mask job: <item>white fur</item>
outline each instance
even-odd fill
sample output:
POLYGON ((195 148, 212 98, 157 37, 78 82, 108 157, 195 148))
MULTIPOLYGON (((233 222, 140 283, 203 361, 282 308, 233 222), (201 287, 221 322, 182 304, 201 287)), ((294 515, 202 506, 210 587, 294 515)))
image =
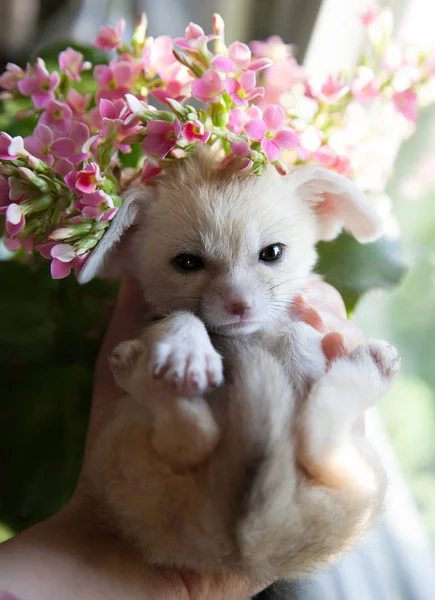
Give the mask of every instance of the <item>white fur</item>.
POLYGON ((304 331, 299 324, 291 325, 278 336, 255 336, 238 339, 217 337, 214 341, 225 360, 226 384, 205 397, 181 398, 154 380, 146 367, 149 340, 155 339, 157 323, 147 327, 140 343, 124 343, 118 350, 114 373, 129 394, 92 449, 87 475, 106 510, 109 522, 137 548, 147 562, 197 570, 232 570, 262 580, 302 575, 327 562, 351 546, 372 523, 379 511, 384 491, 384 474, 366 440, 352 425, 388 386, 396 369, 397 356, 385 344, 367 345, 334 363, 329 371, 319 370, 321 351, 319 336, 304 337, 302 353, 298 342, 304 331), (305 385, 299 385, 298 367, 305 385))
POLYGON ((149 341, 150 353, 148 361, 151 372, 155 379, 161 379, 173 389, 178 395, 197 397, 218 386, 223 382, 223 368, 221 356, 217 353, 212 344, 204 324, 192 314, 184 311, 177 311, 152 328, 153 333, 149 341))
POLYGON ((262 580, 304 573, 331 559, 352 544, 377 516, 383 494, 384 476, 365 439, 353 429, 354 422, 386 390, 396 370, 397 354, 382 343, 362 346, 349 357, 337 360, 328 371, 321 345, 321 334, 304 324, 290 321, 290 303, 310 276, 316 260, 315 242, 335 236, 343 225, 363 242, 379 235, 378 220, 361 193, 346 178, 319 168, 300 168, 284 179, 271 170, 263 177, 217 170, 213 154, 200 152, 194 157, 179 162, 152 186, 131 193, 105 236, 104 244, 91 255, 80 277, 85 282, 108 265, 137 277, 153 316, 162 319, 147 326, 140 339, 120 344, 111 360, 117 383, 128 393, 118 412, 101 434, 92 450, 87 474, 108 515, 108 519, 150 562, 199 570, 234 570, 262 580), (184 274, 174 269, 173 258, 183 252, 202 257, 204 269, 184 274), (276 242, 286 246, 282 261, 271 263, 258 261, 261 249, 276 242), (242 316, 230 308, 240 302, 247 308, 242 316))

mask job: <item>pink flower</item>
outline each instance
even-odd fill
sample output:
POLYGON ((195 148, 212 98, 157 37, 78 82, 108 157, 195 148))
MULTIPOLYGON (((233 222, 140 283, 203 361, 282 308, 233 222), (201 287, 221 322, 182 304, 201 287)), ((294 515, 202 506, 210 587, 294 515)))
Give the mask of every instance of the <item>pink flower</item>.
POLYGON ((212 102, 223 92, 225 87, 224 83, 218 74, 218 73, 210 69, 205 71, 202 77, 194 80, 192 83, 192 93, 197 99, 207 103, 212 102))
POLYGON ((123 60, 118 62, 112 61, 108 65, 97 65, 94 70, 94 78, 100 89, 97 91, 97 101, 103 98, 111 100, 122 99, 129 91, 134 82, 134 71, 130 62, 123 60))
POLYGON ((18 156, 18 154, 9 154, 9 150, 12 143, 14 139, 5 132, 0 132, 0 160, 15 160, 18 156))
POLYGON ((177 63, 165 73, 160 76, 164 83, 164 87, 160 88, 155 88, 149 92, 161 102, 165 104, 167 97, 178 101, 181 101, 191 96, 191 83, 195 80, 184 65, 177 63))
POLYGON ((58 259, 52 259, 50 268, 52 279, 62 279, 68 277, 71 271, 73 261, 65 262, 58 259))
POLYGON ((67 49, 59 54, 59 66, 62 72, 63 72, 71 79, 79 81, 81 80, 80 73, 85 70, 89 70, 92 66, 89 61, 83 61, 84 57, 81 53, 76 51, 73 48, 69 47, 67 49))
POLYGON ((46 68, 45 62, 41 58, 37 58, 35 66, 31 70, 31 74, 26 73, 26 76, 18 82, 18 90, 25 96, 30 96, 36 108, 44 108, 47 103, 54 99, 54 91, 58 86, 60 79, 59 75, 56 71, 50 74, 46 68))
POLYGON ((147 127, 148 134, 143 141, 142 146, 143 150, 147 153, 157 155, 163 158, 175 147, 181 128, 179 121, 177 120, 172 124, 166 121, 158 120, 152 120, 148 122, 147 127))
POLYGON ((264 58, 258 60, 252 61, 251 51, 248 45, 241 42, 233 42, 228 48, 228 56, 216 55, 211 61, 211 66, 216 69, 224 73, 235 72, 233 71, 240 70, 244 71, 247 70, 256 71, 270 66, 273 64, 270 59, 264 58))
MULTIPOLYGON (((77 189, 76 184, 78 176, 78 172, 73 170, 69 170, 71 171, 66 174, 64 179, 67 186, 72 192, 78 195, 80 195, 80 191, 77 189)), ((69 161, 67 161, 70 165, 69 161)))
POLYGON ((82 116, 85 112, 88 107, 91 99, 91 94, 82 95, 73 88, 71 88, 68 92, 65 100, 68 105, 76 116, 82 116))
POLYGON ((291 55, 291 46, 285 44, 281 37, 275 35, 270 37, 263 41, 254 41, 250 43, 250 48, 253 54, 259 57, 266 57, 270 59, 274 62, 283 60, 291 55))
POLYGON ((363 13, 360 17, 362 23, 366 28, 370 25, 376 20, 380 13, 380 9, 375 4, 367 9, 365 13, 363 13))
POLYGON ((91 194, 96 191, 96 187, 102 180, 100 173, 100 169, 97 163, 91 163, 82 170, 78 172, 77 177, 75 184, 76 189, 85 194, 91 194))
POLYGON ((44 161, 49 165, 53 165, 54 159, 51 153, 51 148, 54 138, 53 133, 47 125, 39 123, 34 130, 32 135, 25 138, 24 143, 25 149, 34 156, 44 161))
POLYGON ((162 169, 152 158, 148 157, 144 164, 141 176, 141 182, 145 183, 149 181, 161 173, 162 169))
POLYGON ((238 135, 242 132, 244 126, 249 120, 256 119, 261 119, 262 115, 262 112, 260 108, 254 105, 247 109, 243 108, 238 108, 232 109, 229 113, 229 117, 227 127, 230 131, 238 135))
POLYGON ((254 71, 246 71, 241 75, 240 80, 230 77, 226 79, 225 84, 226 89, 234 103, 239 106, 247 106, 250 101, 257 97, 264 95, 264 87, 255 87, 256 81, 256 77, 254 71))
MULTIPOLYGON (((120 99, 113 102, 107 99, 102 98, 99 103, 99 112, 102 119, 102 125, 107 126, 112 124, 118 126, 122 124, 123 120, 123 114, 129 109, 124 101, 120 99)), ((103 136, 107 134, 103 132, 103 136)))
POLYGON ((6 66, 6 70, 0 77, 0 87, 6 90, 11 91, 16 89, 19 81, 24 78, 25 74, 23 70, 18 66, 13 63, 8 63, 6 66))
POLYGON ((290 56, 275 63, 264 72, 263 79, 265 90, 265 97, 258 103, 266 107, 270 104, 280 103, 282 94, 289 92, 295 84, 303 83, 305 86, 306 76, 302 67, 298 65, 294 57, 290 56))
POLYGON ((51 274, 53 279, 61 279, 67 277, 70 273, 72 269, 80 269, 83 265, 87 257, 87 255, 80 257, 75 257, 74 248, 69 244, 58 244, 49 243, 37 245, 37 248, 44 257, 52 258, 51 265, 51 274))
POLYGON ((199 141, 203 143, 207 142, 211 134, 210 130, 205 130, 203 123, 197 120, 187 122, 182 131, 182 135, 189 143, 193 143, 199 141))
POLYGON ((57 160, 57 161, 54 167, 54 171, 65 179, 67 175, 69 175, 74 169, 74 165, 69 161, 65 159, 60 159, 62 160, 57 160))
POLYGON ((19 156, 23 157, 23 158, 28 156, 28 154, 24 147, 24 141, 22 137, 20 136, 15 136, 12 140, 11 142, 8 150, 10 157, 15 156, 19 157, 19 156))
POLYGON ((221 55, 217 55, 212 58, 210 63, 213 68, 223 73, 229 73, 236 70, 235 64, 229 57, 221 55))
POLYGON ((272 162, 278 160, 282 148, 288 149, 293 148, 298 146, 299 142, 297 135, 288 127, 283 127, 285 113, 279 105, 271 105, 264 111, 262 119, 254 119, 248 122, 245 126, 245 130, 250 138, 261 143, 261 147, 268 160, 272 162))
POLYGON ((373 70, 365 66, 360 66, 357 71, 357 75, 351 86, 351 90, 353 95, 358 101, 363 102, 380 96, 381 93, 379 84, 375 77, 373 70))
POLYGON ((226 156, 219 164, 220 168, 229 168, 236 170, 244 170, 252 165, 252 161, 250 158, 250 153, 251 149, 249 143, 244 140, 239 140, 234 142, 230 144, 231 149, 231 153, 226 156))
POLYGON ((251 62, 251 51, 247 45, 241 42, 236 41, 228 47, 228 55, 238 69, 243 70, 247 69, 251 62))
POLYGON ((342 174, 348 174, 350 170, 350 163, 349 159, 341 156, 330 146, 325 144, 325 145, 320 146, 320 148, 313 153, 311 158, 316 162, 322 166, 326 168, 331 169, 338 172, 342 174))
POLYGON ((17 235, 24 229, 25 225, 25 218, 24 213, 19 205, 12 203, 7 207, 6 214, 6 229, 9 237, 13 237, 17 235))
POLYGON ((20 240, 15 238, 11 238, 6 235, 3 239, 3 245, 7 248, 9 252, 16 252, 22 248, 27 252, 31 252, 33 248, 33 236, 28 237, 24 240, 20 240))
POLYGON ((174 44, 180 47, 187 49, 201 50, 205 48, 208 42, 217 37, 214 35, 206 35, 203 29, 198 25, 191 22, 186 29, 184 38, 178 38, 174 39, 174 44))
POLYGON ((190 94, 189 85, 193 78, 186 67, 178 62, 173 53, 173 44, 172 39, 168 36, 159 36, 155 40, 149 39, 144 47, 143 56, 145 69, 150 72, 150 75, 157 73, 164 83, 164 88, 154 88, 150 93, 160 101, 164 103, 167 97, 179 101, 187 98, 190 94))
POLYGON ((11 238, 10 238, 6 236, 4 237, 3 237, 2 241, 7 250, 12 253, 16 252, 21 248, 21 244, 19 240, 11 238))
POLYGON ((88 128, 84 123, 75 122, 71 127, 67 135, 54 141, 52 145, 52 151, 55 157, 68 160, 74 164, 81 162, 89 157, 89 152, 83 152, 83 147, 90 137, 90 133, 88 128))
POLYGON ((309 90, 314 98, 326 104, 330 105, 335 104, 349 92, 349 85, 345 83, 338 77, 330 74, 324 82, 310 81, 309 86, 309 90))
POLYGON ((160 36, 154 39, 148 39, 144 47, 143 54, 144 66, 146 70, 159 74, 162 77, 175 65, 179 64, 173 53, 173 43, 170 36, 160 36))
POLYGON ((123 53, 118 56, 118 62, 126 62, 130 64, 132 72, 132 79, 134 80, 138 78, 142 74, 145 67, 145 62, 143 58, 136 58, 129 53, 123 53))
POLYGON ((72 111, 68 104, 52 100, 45 105, 45 110, 42 114, 39 122, 52 128, 56 128, 59 132, 64 133, 71 127, 72 111))
POLYGON ((349 160, 339 155, 333 147, 324 142, 324 134, 311 124, 304 130, 299 139, 300 143, 298 150, 300 159, 306 162, 313 161, 328 169, 332 169, 341 173, 345 174, 349 171, 350 165, 349 160))
POLYGON ((92 193, 88 193, 84 196, 80 198, 79 202, 82 214, 85 219, 94 219, 98 221, 107 221, 112 219, 115 215, 118 209, 114 205, 111 196, 101 190, 97 190, 92 193))
POLYGON ((239 140, 241 141, 233 142, 231 145, 231 149, 233 153, 237 156, 244 157, 249 156, 250 152, 250 147, 249 143, 244 140, 239 140))
POLYGON ((116 100, 112 102, 106 99, 101 99, 99 106, 99 112, 102 118, 101 127, 102 134, 105 138, 115 133, 115 144, 122 152, 127 153, 131 152, 131 147, 127 144, 122 143, 124 139, 136 133, 140 125, 139 121, 124 100, 116 100))
POLYGON ((115 49, 120 45, 122 36, 126 25, 125 19, 119 20, 114 28, 108 26, 104 26, 100 27, 99 34, 97 38, 94 42, 94 46, 103 50, 109 51, 115 49))
POLYGON ((87 117, 87 121, 89 125, 92 134, 97 134, 101 133, 103 126, 103 120, 101 116, 100 111, 98 107, 94 107, 88 112, 87 117))
POLYGON ((164 104, 168 98, 171 99, 176 100, 180 102, 190 96, 189 86, 182 82, 175 79, 165 83, 164 88, 154 88, 150 93, 151 95, 164 104))
POLYGON ((395 109, 399 112, 409 120, 415 122, 417 121, 418 117, 418 100, 417 93, 413 90, 407 90, 402 92, 396 92, 393 94, 392 101, 395 109))

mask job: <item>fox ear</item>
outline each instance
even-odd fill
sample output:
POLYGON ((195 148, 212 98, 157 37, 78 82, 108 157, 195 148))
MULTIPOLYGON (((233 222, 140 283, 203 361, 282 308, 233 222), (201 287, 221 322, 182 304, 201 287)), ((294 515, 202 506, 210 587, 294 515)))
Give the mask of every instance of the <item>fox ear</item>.
POLYGON ((78 280, 81 284, 89 282, 95 277, 101 274, 117 249, 121 246, 124 235, 129 228, 137 222, 140 211, 140 207, 146 198, 148 191, 142 188, 131 191, 129 195, 125 197, 122 204, 106 232, 86 261, 78 276, 78 280))
POLYGON ((311 205, 317 217, 318 227, 318 240, 332 240, 340 233, 343 228, 351 233, 359 242, 364 243, 375 241, 382 235, 382 223, 379 216, 370 204, 368 199, 362 190, 346 177, 335 172, 324 168, 307 166, 298 168, 287 176, 290 184, 305 202, 311 205))

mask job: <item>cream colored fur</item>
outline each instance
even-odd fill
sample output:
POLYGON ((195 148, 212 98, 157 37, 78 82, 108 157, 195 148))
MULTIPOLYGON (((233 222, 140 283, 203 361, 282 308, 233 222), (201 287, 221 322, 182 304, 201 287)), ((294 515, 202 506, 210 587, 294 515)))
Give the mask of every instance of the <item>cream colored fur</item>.
POLYGON ((346 549, 368 528, 378 514, 384 490, 384 474, 366 441, 352 425, 387 390, 398 364, 396 350, 382 342, 367 344, 327 369, 317 331, 290 319, 290 304, 311 275, 316 259, 315 242, 335 236, 343 225, 363 242, 379 236, 379 221, 360 192, 346 178, 319 168, 301 168, 283 179, 272 170, 262 177, 217 169, 214 154, 206 151, 179 163, 153 185, 130 192, 104 239, 91 256, 80 276, 83 282, 104 270, 118 275, 128 272, 139 280, 152 317, 141 338, 120 344, 112 358, 112 368, 126 397, 92 449, 87 475, 107 514, 106 518, 149 562, 201 570, 235 570, 261 580, 299 575, 327 562, 346 549), (203 258, 205 268, 185 274, 176 270, 172 262, 180 252, 203 258), (265 264, 258 259, 261 249, 276 242, 285 245, 282 260, 265 264), (227 308, 240 302, 247 306, 247 319, 227 308))
POLYGON ((397 365, 397 353, 388 345, 378 342, 362 346, 350 356, 336 361, 326 373, 319 337, 305 324, 292 324, 277 337, 253 336, 241 339, 216 337, 213 341, 225 358, 225 384, 205 397, 180 398, 156 381, 149 372, 149 356, 155 325, 148 327, 140 341, 123 343, 113 357, 113 369, 119 383, 128 393, 118 411, 93 450, 88 476, 107 511, 107 518, 127 540, 134 544, 147 562, 197 570, 234 570, 262 581, 306 574, 319 565, 324 565, 348 548, 371 526, 380 509, 385 483, 383 472, 367 441, 352 425, 387 390, 397 365))

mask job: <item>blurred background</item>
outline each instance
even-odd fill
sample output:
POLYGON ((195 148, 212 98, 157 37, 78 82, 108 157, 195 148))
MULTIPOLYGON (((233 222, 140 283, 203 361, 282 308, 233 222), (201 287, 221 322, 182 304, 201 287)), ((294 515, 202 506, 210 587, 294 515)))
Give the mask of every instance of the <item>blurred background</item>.
MULTIPOLYGON (((435 595, 433 556, 435 533, 435 108, 423 111, 415 135, 391 153, 396 167, 380 204, 390 220, 390 235, 401 237, 408 270, 400 285, 392 291, 371 291, 358 304, 355 317, 369 337, 385 337, 397 346, 403 359, 402 372, 396 387, 380 405, 380 422, 375 415, 371 428, 390 469, 392 484, 384 524, 364 546, 336 568, 307 582, 277 587, 266 597, 344 600, 434 599, 435 595)), ((46 264, 41 267, 12 264, 4 251, 0 263, 0 375, 3 387, 0 402, 1 439, 0 540, 52 514, 67 501, 74 487, 81 458, 91 391, 93 363, 116 289, 107 283, 96 282, 79 292, 74 281, 52 281, 46 264)), ((149 35, 182 36, 185 26, 192 20, 209 32, 214 11, 224 16, 228 41, 238 39, 246 42, 276 34, 295 46, 296 58, 313 74, 353 65, 361 50, 362 30, 357 17, 371 5, 364 0, 140 0, 0 0, 0 65, 2 69, 9 60, 23 65, 43 47, 67 41, 90 46, 101 24, 114 24, 122 15, 131 30, 138 14, 144 10, 149 15, 149 35)), ((434 46, 435 0, 396 0, 383 3, 393 9, 401 34, 434 46)))

